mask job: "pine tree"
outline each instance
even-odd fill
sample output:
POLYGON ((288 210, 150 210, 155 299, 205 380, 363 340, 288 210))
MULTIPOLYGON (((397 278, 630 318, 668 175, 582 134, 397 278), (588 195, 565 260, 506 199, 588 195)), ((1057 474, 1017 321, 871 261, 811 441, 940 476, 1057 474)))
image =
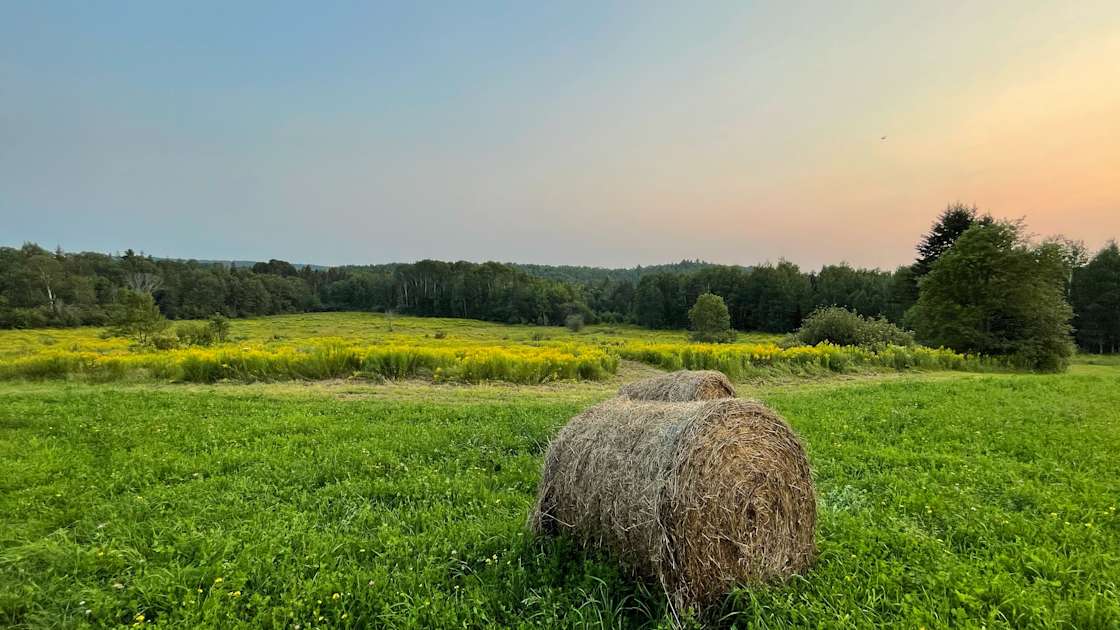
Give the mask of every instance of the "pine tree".
POLYGON ((978 217, 978 209, 974 206, 969 206, 959 203, 949 205, 941 214, 931 228, 930 232, 924 235, 917 247, 919 257, 913 266, 914 276, 918 278, 925 276, 940 257, 951 248, 964 232, 977 223, 987 225, 992 223, 992 218, 986 215, 978 217))

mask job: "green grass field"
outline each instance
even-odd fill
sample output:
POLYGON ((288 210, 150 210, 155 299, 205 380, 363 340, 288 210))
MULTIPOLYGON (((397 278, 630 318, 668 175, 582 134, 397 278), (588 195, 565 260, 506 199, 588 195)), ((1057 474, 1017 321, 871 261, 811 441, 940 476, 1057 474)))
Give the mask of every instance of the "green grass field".
MULTIPOLYGON (((669 624, 657 589, 626 577, 609 558, 583 554, 560 541, 532 541, 524 528, 547 439, 568 417, 644 369, 629 364, 615 381, 544 386, 321 383, 186 385, 47 383, 0 383, 0 625, 15 627, 101 627, 152 623, 168 627, 369 627, 652 626, 669 624)), ((742 627, 975 626, 1108 628, 1120 625, 1120 364, 1102 360, 1061 375, 976 375, 952 373, 779 382, 741 389, 741 394, 761 397, 783 413, 807 443, 820 495, 819 560, 809 573, 784 585, 734 593, 715 618, 742 627)))

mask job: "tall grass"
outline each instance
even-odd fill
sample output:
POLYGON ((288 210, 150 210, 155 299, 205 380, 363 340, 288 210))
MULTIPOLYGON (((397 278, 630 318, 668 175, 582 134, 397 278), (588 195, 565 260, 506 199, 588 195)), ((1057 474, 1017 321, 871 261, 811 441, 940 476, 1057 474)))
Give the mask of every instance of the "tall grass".
POLYGON ((887 346, 876 350, 855 346, 839 346, 827 343, 783 349, 775 344, 664 344, 628 343, 618 346, 617 350, 622 358, 638 361, 668 370, 685 369, 704 369, 717 370, 735 379, 777 372, 795 373, 838 372, 842 373, 864 369, 896 369, 980 370, 993 366, 989 360, 944 349, 935 349, 918 346, 887 346))
POLYGON ((935 348, 887 346, 879 350, 826 344, 782 349, 766 336, 753 336, 733 344, 698 344, 685 342, 684 334, 637 330, 632 327, 588 327, 582 332, 527 326, 509 326, 465 320, 427 320, 420 318, 395 318, 392 332, 381 316, 357 313, 319 314, 235 321, 232 344, 158 351, 150 348, 130 348, 128 340, 102 338, 98 329, 0 331, 0 379, 58 379, 75 377, 90 380, 114 380, 124 378, 153 378, 181 382, 312 380, 356 377, 397 379, 422 377, 440 381, 477 382, 491 380, 530 384, 562 380, 599 380, 617 372, 620 359, 634 360, 665 369, 715 369, 735 379, 776 374, 805 374, 908 369, 975 370, 993 368, 994 361, 935 348))
POLYGON ((254 381, 364 377, 403 378, 429 376, 439 380, 474 382, 488 380, 533 384, 562 379, 585 380, 603 379, 617 371, 618 357, 593 346, 539 347, 479 347, 449 348, 393 345, 357 346, 330 343, 301 348, 268 349, 247 347, 196 348, 165 351, 102 353, 59 350, 49 350, 0 362, 0 378, 48 379, 75 376, 99 380, 115 379, 131 375, 186 382, 254 381))
POLYGON ((993 360, 918 346, 887 346, 879 350, 828 344, 783 349, 773 344, 742 344, 628 343, 606 346, 569 343, 561 344, 486 346, 421 345, 405 344, 356 345, 339 340, 325 340, 300 346, 267 347, 226 345, 213 348, 100 352, 50 349, 0 361, 0 379, 55 379, 75 377, 98 380, 144 377, 181 382, 312 380, 357 377, 393 379, 423 377, 439 381, 478 382, 492 380, 534 385, 557 380, 601 380, 617 372, 620 358, 637 361, 665 369, 716 369, 735 379, 772 374, 838 373, 888 369, 984 370, 995 366, 993 360))

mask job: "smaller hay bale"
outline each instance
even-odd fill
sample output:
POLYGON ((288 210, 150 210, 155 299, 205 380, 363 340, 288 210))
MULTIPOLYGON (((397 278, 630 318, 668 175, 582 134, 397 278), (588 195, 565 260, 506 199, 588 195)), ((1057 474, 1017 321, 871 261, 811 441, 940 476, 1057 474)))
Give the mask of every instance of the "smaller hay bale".
POLYGON ((790 576, 807 568, 815 555, 816 500, 807 456, 795 433, 782 418, 758 401, 727 398, 717 400, 674 403, 638 401, 616 398, 597 405, 572 419, 551 442, 544 463, 536 506, 528 519, 530 527, 538 535, 568 534, 585 547, 606 549, 637 574, 652 577, 659 581, 675 610, 713 605, 735 585, 761 583, 790 576))
POLYGON ((736 396, 734 387, 728 378, 722 372, 711 370, 694 371, 682 370, 629 383, 620 388, 619 396, 633 400, 672 402, 678 402, 732 398, 736 396))

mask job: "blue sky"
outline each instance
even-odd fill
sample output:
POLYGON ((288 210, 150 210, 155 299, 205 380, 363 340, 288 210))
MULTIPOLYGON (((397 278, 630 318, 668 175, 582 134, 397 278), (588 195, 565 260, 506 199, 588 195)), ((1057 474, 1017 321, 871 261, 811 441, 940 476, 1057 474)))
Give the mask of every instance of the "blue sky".
POLYGON ((0 245, 36 241, 49 247, 114 251, 130 247, 165 256, 234 259, 280 258, 329 264, 440 258, 627 266, 693 258, 748 264, 784 257, 812 268, 828 261, 887 267, 909 261, 916 239, 944 204, 961 199, 1007 217, 1023 217, 1040 234, 1061 232, 1097 247, 1120 228, 1120 5, 1113 2, 1051 3, 487 3, 139 3, 27 2, 0 4, 0 245))

